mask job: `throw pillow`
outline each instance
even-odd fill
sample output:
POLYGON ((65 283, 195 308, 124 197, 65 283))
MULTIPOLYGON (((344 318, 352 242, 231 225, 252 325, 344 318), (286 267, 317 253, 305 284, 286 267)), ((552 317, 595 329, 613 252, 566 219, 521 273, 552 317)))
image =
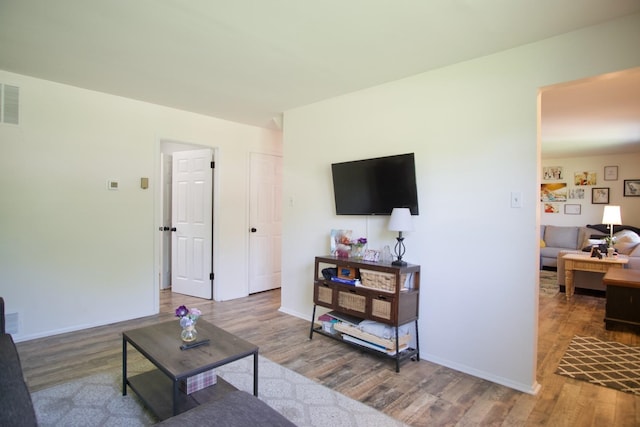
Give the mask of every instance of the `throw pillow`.
POLYGON ((623 230, 614 234, 614 246, 617 251, 622 254, 627 255, 631 253, 636 246, 640 244, 640 236, 636 233, 630 230, 623 230))
POLYGON ((606 236, 598 235, 592 235, 590 236, 586 235, 584 241, 583 241, 581 246, 584 252, 585 251, 589 251, 590 253, 591 248, 593 245, 597 245, 604 244, 605 242, 604 237, 606 236))
POLYGON ((540 248, 542 248, 546 247, 545 241, 542 239, 540 239, 540 248))

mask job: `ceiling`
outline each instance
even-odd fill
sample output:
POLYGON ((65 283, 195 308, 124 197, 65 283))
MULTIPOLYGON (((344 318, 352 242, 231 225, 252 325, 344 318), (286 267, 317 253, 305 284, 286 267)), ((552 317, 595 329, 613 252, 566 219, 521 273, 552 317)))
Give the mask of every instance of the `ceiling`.
POLYGON ((541 100, 541 135, 543 158, 555 158, 609 154, 640 153, 640 67, 629 70, 626 70, 553 86, 543 90, 541 100))
MULTIPOLYGON (((326 0, 315 2, 299 0, 65 0, 0 0, 0 69, 21 74, 262 127, 277 128, 286 110, 550 37, 640 11, 640 2, 636 0, 482 0, 326 0)), ((576 96, 569 86, 560 88, 557 96, 548 91, 548 104, 544 106, 544 139, 558 144, 574 139, 592 143, 598 138, 612 145, 620 135, 604 135, 587 129, 594 122, 590 114, 602 120, 614 111, 586 111, 586 103, 562 98, 576 96), (573 135, 562 123, 570 120, 582 133, 573 135)), ((634 138, 638 145, 638 107, 636 102, 634 138)), ((604 103, 599 99, 595 106, 603 107, 604 103)))

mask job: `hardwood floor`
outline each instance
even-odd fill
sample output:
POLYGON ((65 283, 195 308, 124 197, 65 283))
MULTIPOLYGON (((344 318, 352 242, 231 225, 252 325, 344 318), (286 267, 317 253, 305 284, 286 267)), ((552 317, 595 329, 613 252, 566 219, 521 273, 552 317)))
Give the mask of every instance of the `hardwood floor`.
POLYGON ((413 426, 640 426, 640 397, 556 375, 554 371, 573 335, 586 335, 640 347, 640 334, 627 330, 605 331, 603 322, 604 298, 576 294, 568 304, 563 293, 552 297, 540 295, 539 320, 538 381, 543 387, 535 397, 425 361, 403 363, 400 373, 395 373, 394 364, 325 337, 314 335, 313 340, 309 340, 309 322, 278 312, 281 291, 275 290, 237 300, 222 302, 204 301, 163 291, 161 295, 161 313, 154 316, 86 330, 29 341, 17 344, 27 382, 31 392, 98 372, 121 369, 121 331, 173 318, 173 310, 181 304, 201 309, 205 319, 258 345, 261 354, 271 360, 413 426))

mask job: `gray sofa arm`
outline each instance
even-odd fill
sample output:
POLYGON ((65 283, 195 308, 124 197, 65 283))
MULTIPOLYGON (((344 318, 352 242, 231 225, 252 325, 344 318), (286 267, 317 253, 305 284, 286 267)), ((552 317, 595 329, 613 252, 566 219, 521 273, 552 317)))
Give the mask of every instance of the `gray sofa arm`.
POLYGON ((1 296, 0 299, 0 333, 4 334, 5 332, 6 334, 5 319, 5 311, 4 300, 1 296))

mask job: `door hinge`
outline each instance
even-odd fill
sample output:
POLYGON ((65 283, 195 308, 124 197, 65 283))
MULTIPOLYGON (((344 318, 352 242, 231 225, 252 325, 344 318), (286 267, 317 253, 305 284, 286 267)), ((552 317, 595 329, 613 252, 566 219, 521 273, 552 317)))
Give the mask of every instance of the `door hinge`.
POLYGON ((213 160, 211 163, 211 168, 214 169, 215 167, 215 163, 213 160))
POLYGON ((210 280, 214 280, 214 273, 210 273, 210 280))

